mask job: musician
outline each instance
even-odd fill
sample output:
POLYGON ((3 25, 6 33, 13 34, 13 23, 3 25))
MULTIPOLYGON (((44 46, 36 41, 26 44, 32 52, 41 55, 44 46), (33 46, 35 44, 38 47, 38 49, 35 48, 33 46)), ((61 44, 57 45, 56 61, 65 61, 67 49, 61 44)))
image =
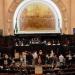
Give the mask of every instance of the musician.
POLYGON ((70 51, 68 55, 66 55, 66 60, 68 65, 70 66, 72 61, 72 56, 70 51))
POLYGON ((38 63, 43 65, 45 62, 45 57, 42 50, 39 50, 38 57, 38 63))
POLYGON ((38 57, 38 64, 41 65, 42 64, 42 60, 40 54, 38 57))
POLYGON ((63 55, 61 53, 59 56, 59 61, 61 69, 64 65, 65 59, 63 55))
POLYGON ((34 65, 38 64, 38 55, 36 50, 32 55, 33 57, 33 65, 34 65))
POLYGON ((54 60, 53 57, 54 59, 54 54, 53 50, 51 50, 50 57, 50 64, 53 64, 54 60))
POLYGON ((57 67, 59 66, 58 62, 59 64, 58 59, 58 58, 56 54, 54 54, 54 59, 53 57, 54 61, 54 66, 57 67))
POLYGON ((45 64, 49 64, 50 63, 50 59, 48 58, 50 58, 48 54, 46 54, 45 63, 45 64))
POLYGON ((27 60, 27 52, 25 51, 26 52, 22 52, 23 60, 23 61, 25 64, 26 66, 27 60))
POLYGON ((27 52, 27 54, 26 58, 29 65, 33 65, 32 64, 33 57, 31 52, 27 52))
POLYGON ((8 54, 4 54, 4 55, 2 59, 3 66, 6 68, 9 66, 10 66, 10 65, 12 61, 9 57, 8 54))

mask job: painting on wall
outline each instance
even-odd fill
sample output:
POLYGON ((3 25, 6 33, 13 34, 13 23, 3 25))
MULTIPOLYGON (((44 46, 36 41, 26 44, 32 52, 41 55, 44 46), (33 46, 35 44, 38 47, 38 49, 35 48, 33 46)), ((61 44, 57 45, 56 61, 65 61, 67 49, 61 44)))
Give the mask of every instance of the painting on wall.
POLYGON ((35 30, 33 31, 44 30, 42 31, 47 30, 54 30, 55 28, 55 20, 54 16, 52 12, 49 8, 50 7, 45 6, 42 4, 32 4, 28 6, 23 12, 20 17, 20 30, 23 31, 31 31, 35 30))
POLYGON ((43 1, 37 0, 39 1, 34 0, 32 1, 30 0, 30 3, 27 4, 25 1, 22 3, 21 4, 17 9, 14 16, 14 28, 16 29, 15 32, 16 33, 21 33, 19 34, 24 33, 60 33, 60 25, 61 23, 60 18, 62 18, 58 16, 59 12, 58 15, 55 7, 55 10, 52 3, 52 1, 48 1, 51 3, 49 5, 48 2, 46 3, 47 0, 46 1, 44 0, 43 1))

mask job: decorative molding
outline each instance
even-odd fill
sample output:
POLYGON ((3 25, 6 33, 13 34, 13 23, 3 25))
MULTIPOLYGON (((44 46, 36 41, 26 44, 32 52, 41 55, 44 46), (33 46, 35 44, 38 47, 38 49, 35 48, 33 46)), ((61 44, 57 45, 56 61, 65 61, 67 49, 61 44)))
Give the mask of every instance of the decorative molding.
POLYGON ((67 13, 68 15, 67 9, 63 2, 61 1, 63 0, 54 0, 54 1, 58 6, 62 14, 63 18, 63 24, 62 31, 64 34, 68 34, 68 28, 67 28, 69 24, 67 23, 69 23, 68 20, 69 22, 68 17, 67 13))
POLYGON ((6 35, 13 35, 14 34, 13 27, 12 23, 13 24, 12 22, 14 13, 18 5, 20 4, 21 0, 13 0, 13 1, 10 6, 8 10, 8 19, 7 19, 8 31, 7 30, 6 35))

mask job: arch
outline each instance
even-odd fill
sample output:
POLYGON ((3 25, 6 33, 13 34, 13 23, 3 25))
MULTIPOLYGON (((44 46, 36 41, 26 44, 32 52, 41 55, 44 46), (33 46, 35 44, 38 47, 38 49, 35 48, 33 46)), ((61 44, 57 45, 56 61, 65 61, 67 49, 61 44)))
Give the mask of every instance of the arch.
MULTIPOLYGON (((22 34, 27 33, 29 33, 27 32, 20 31, 20 30, 19 26, 20 28, 19 24, 20 26, 19 22, 20 16, 26 7, 28 5, 32 3, 36 3, 37 2, 42 3, 48 6, 52 11, 55 17, 56 23, 56 29, 53 31, 48 31, 50 32, 47 31, 46 33, 61 33, 62 25, 62 18, 61 13, 59 9, 55 3, 51 0, 25 0, 21 2, 17 8, 14 14, 13 21, 13 27, 15 31, 15 34, 19 34, 24 33, 22 34), (16 27, 16 28, 15 29, 15 27, 16 27)), ((33 32, 29 32, 30 33, 35 33, 33 32)), ((35 32, 36 33, 41 33, 39 32, 35 32)), ((42 31, 42 33, 43 33, 43 32, 42 31)))

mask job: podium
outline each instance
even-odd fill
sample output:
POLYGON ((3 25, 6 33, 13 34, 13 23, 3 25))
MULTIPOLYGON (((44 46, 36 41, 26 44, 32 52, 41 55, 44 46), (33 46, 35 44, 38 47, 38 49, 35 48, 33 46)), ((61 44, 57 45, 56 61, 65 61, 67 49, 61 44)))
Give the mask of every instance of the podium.
POLYGON ((36 65, 35 68, 35 75, 43 75, 43 70, 41 65, 36 65))

